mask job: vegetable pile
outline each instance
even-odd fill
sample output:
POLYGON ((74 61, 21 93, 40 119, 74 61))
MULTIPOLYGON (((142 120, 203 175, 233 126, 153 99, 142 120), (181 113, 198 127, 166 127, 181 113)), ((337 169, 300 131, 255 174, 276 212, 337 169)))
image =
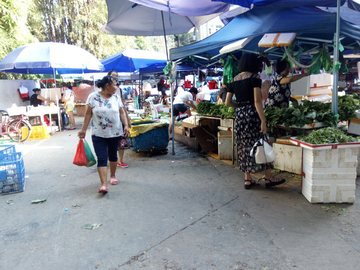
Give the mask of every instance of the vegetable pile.
POLYGON ((321 144, 340 143, 357 142, 359 139, 359 137, 353 138, 355 137, 348 136, 342 131, 338 129, 332 127, 328 127, 326 128, 317 130, 313 130, 310 134, 303 136, 298 136, 297 139, 311 144, 321 144))
POLYGON ((229 107, 224 104, 219 105, 204 101, 201 101, 197 106, 197 111, 200 115, 219 116, 223 119, 228 118, 235 117, 235 108, 231 107, 229 107))
MULTIPOLYGON (((293 126, 302 127, 306 124, 321 122, 326 126, 330 127, 335 125, 337 120, 331 113, 331 103, 312 102, 304 99, 302 105, 295 104, 291 107, 282 109, 278 108, 267 108, 264 110, 267 126, 272 132, 275 126, 284 126, 288 127, 293 126)), ((359 108, 359 96, 355 95, 346 95, 339 98, 338 105, 339 121, 348 121, 354 118, 357 118, 355 111, 359 108)))

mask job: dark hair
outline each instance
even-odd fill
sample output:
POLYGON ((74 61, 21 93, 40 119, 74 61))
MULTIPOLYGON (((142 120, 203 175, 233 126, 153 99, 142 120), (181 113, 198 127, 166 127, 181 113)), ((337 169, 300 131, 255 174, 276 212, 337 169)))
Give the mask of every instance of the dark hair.
POLYGON ((114 70, 110 70, 107 74, 109 76, 111 76, 112 73, 115 72, 117 73, 118 72, 114 70))
POLYGON ((109 76, 106 76, 101 79, 102 80, 97 81, 96 85, 98 88, 102 88, 107 84, 115 83, 116 85, 116 81, 113 77, 109 76))
POLYGON ((193 87, 191 88, 190 88, 189 92, 192 93, 193 93, 197 94, 198 92, 197 88, 193 87))
POLYGON ((239 63, 238 64, 238 69, 239 73, 247 71, 248 72, 254 73, 258 73, 259 69, 259 60, 257 55, 253 53, 244 53, 240 59, 239 63))
POLYGON ((33 92, 40 91, 42 90, 39 88, 35 88, 34 87, 33 92))
POLYGON ((281 60, 280 58, 277 60, 276 69, 277 74, 279 74, 285 70, 289 65, 290 68, 290 64, 287 60, 283 59, 285 60, 281 60))

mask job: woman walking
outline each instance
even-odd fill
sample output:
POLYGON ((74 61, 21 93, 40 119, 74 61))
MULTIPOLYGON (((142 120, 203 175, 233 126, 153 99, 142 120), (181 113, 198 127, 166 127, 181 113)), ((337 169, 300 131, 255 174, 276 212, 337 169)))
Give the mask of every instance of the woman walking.
POLYGON ((98 173, 100 178, 101 186, 98 192, 105 194, 108 192, 107 181, 107 164, 108 158, 110 165, 110 184, 115 185, 119 182, 115 177, 117 162, 117 149, 120 137, 125 135, 127 137, 129 130, 128 125, 128 121, 124 107, 120 97, 115 94, 117 81, 112 76, 105 76, 102 80, 97 83, 97 87, 102 89, 100 91, 89 95, 86 104, 85 115, 82 128, 78 135, 79 138, 85 138, 87 129, 91 120, 92 134, 92 140, 94 148, 98 161, 98 173))
MULTIPOLYGON (((126 137, 125 136, 121 136, 119 141, 118 148, 118 161, 117 166, 119 166, 121 168, 128 168, 128 164, 127 164, 123 162, 125 149, 128 148, 127 144, 122 143, 126 141, 126 137)), ((128 120, 128 124, 129 130, 131 127, 131 120, 129 116, 128 115, 127 110, 125 105, 125 101, 123 95, 122 90, 117 83, 117 90, 124 106, 125 112, 126 112, 126 116, 128 120)), ((113 77, 116 81, 117 82, 119 81, 118 73, 115 71, 109 71, 108 74, 109 76, 113 77)))
POLYGON ((241 57, 238 68, 240 73, 236 76, 228 86, 228 91, 225 103, 228 106, 236 108, 235 119, 235 132, 237 145, 239 165, 240 170, 245 173, 244 189, 250 189, 255 183, 250 174, 265 170, 265 186, 267 188, 284 183, 284 179, 279 181, 272 178, 271 171, 273 167, 273 163, 259 164, 255 164, 254 158, 250 156, 250 151, 255 143, 267 132, 266 123, 263 108, 261 90, 261 80, 258 74, 259 67, 257 55, 252 53, 247 53, 241 57), (236 98, 236 103, 232 101, 234 93, 236 98))

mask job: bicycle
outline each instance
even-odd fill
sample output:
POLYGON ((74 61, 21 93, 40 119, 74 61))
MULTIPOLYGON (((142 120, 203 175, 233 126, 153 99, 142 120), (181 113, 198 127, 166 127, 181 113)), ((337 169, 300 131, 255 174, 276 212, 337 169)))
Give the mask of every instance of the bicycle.
POLYGON ((30 136, 32 127, 31 128, 31 124, 28 122, 28 118, 26 115, 22 115, 11 117, 10 118, 8 112, 4 110, 0 110, 0 137, 8 136, 11 139, 16 142, 23 142, 27 140, 30 136))

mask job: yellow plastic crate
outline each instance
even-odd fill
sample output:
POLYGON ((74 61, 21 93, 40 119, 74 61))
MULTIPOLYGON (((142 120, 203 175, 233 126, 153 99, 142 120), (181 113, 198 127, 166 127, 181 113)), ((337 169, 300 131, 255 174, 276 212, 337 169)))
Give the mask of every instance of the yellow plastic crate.
MULTIPOLYGON (((47 125, 42 125, 40 126, 32 126, 31 134, 30 135, 29 140, 38 139, 44 139, 49 137, 50 136, 48 132, 47 125)), ((24 136, 28 135, 26 134, 22 135, 24 136)))

